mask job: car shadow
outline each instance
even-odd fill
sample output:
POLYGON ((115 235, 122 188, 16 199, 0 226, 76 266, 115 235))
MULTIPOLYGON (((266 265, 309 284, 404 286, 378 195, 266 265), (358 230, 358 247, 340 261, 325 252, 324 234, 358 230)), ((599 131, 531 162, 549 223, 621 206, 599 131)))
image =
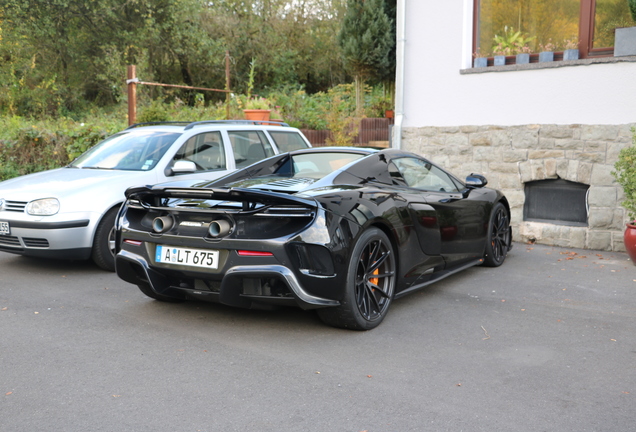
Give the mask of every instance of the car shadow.
POLYGON ((71 260, 31 257, 17 255, 14 255, 2 261, 16 269, 21 268, 27 271, 66 272, 93 272, 114 273, 105 271, 100 268, 90 260, 71 260))
POLYGON ((148 298, 140 292, 139 294, 142 298, 141 303, 135 302, 138 314, 152 320, 156 320, 173 325, 182 325, 188 328, 193 322, 197 322, 197 327, 211 330, 223 328, 247 330, 251 328, 266 329, 273 331, 285 333, 290 332, 294 333, 313 328, 325 326, 314 311, 290 307, 278 307, 267 310, 238 308, 222 304, 197 300, 189 300, 182 303, 166 303, 148 298))

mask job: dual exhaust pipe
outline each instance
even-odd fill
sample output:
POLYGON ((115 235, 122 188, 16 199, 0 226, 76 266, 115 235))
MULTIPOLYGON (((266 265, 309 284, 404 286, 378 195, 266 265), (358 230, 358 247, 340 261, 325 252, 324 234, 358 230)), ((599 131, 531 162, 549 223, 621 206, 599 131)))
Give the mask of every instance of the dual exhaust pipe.
POLYGON ((208 231, 209 235, 214 238, 223 237, 227 235, 231 232, 232 226, 227 220, 222 219, 216 220, 211 222, 209 226, 208 231))
POLYGON ((164 216, 160 217, 156 217, 153 221, 152 226, 153 230, 157 233, 161 233, 166 232, 171 229, 174 223, 174 219, 169 216, 164 216))
MULTIPOLYGON (((208 234, 213 238, 223 237, 229 234, 232 230, 232 225, 228 220, 223 219, 211 221, 208 227, 208 234)), ((160 216, 162 217, 157 217, 153 220, 152 227, 153 231, 157 233, 164 233, 170 230, 174 224, 174 218, 171 216, 160 216)))

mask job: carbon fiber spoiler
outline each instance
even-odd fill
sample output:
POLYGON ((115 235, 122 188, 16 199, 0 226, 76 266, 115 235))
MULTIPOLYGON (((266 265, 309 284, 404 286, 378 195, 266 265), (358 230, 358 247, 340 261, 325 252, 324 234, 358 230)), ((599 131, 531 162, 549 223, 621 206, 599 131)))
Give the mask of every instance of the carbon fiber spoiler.
POLYGON ((125 194, 127 199, 148 199, 148 197, 159 198, 194 199, 223 201, 246 202, 255 202, 267 205, 284 205, 299 204, 312 207, 318 207, 318 202, 311 198, 305 198, 287 194, 275 192, 244 188, 185 188, 163 187, 134 187, 128 189, 125 194))

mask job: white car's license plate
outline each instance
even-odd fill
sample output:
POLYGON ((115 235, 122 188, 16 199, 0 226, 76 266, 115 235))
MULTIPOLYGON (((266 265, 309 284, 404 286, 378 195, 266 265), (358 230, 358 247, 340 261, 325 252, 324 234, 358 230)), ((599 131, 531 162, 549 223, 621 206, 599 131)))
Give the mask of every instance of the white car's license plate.
POLYGON ((207 250, 161 245, 156 246, 155 262, 160 263, 167 263, 186 266, 201 267, 213 269, 218 269, 219 251, 213 250, 207 250))
POLYGON ((11 234, 9 222, 4 222, 0 221, 0 235, 9 235, 11 234))

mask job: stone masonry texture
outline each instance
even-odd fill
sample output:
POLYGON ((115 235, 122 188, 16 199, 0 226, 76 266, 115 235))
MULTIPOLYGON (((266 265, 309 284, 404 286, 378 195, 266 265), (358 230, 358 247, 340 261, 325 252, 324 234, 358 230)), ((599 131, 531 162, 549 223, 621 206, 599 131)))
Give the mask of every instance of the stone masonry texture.
POLYGON ((425 157, 461 178, 475 172, 487 177, 489 187, 500 189, 506 196, 511 208, 511 218, 514 240, 565 247, 620 251, 624 251, 623 232, 628 214, 620 205, 624 193, 611 174, 621 148, 632 146, 632 130, 636 124, 621 125, 548 125, 432 127, 404 128, 402 138, 402 148, 425 157), (525 197, 524 186, 526 182, 545 179, 561 179, 589 185, 587 202, 588 208, 588 227, 535 222, 522 220, 525 197))

